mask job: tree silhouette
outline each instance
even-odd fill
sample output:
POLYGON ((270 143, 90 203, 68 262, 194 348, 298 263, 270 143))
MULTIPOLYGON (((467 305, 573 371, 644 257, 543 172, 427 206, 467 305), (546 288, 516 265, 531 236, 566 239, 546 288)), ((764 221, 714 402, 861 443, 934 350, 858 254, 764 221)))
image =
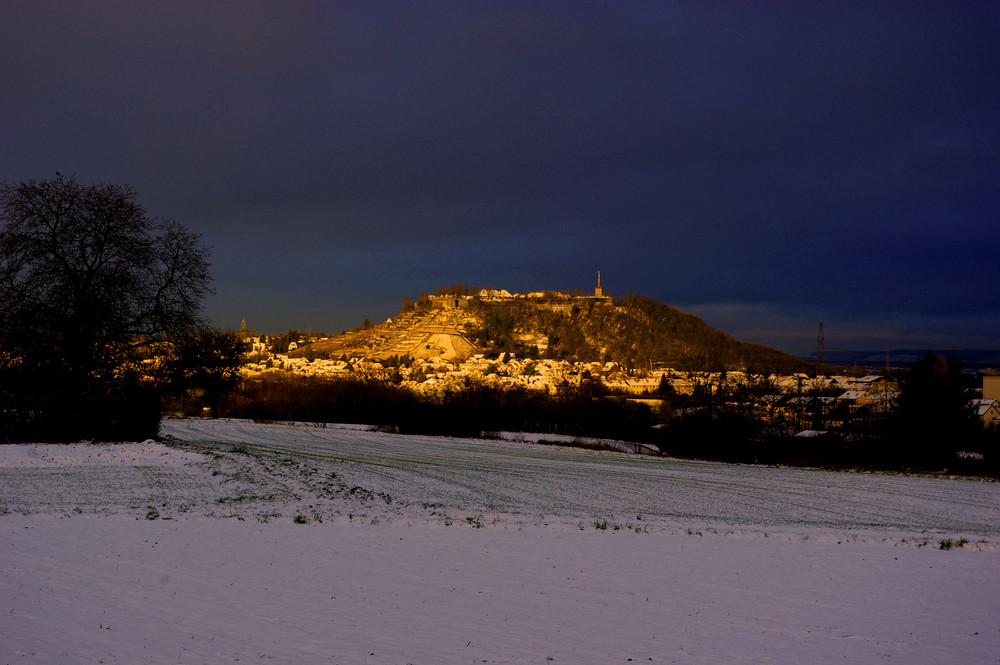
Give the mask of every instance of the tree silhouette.
POLYGON ((0 394, 6 397, 0 410, 16 415, 17 426, 6 438, 129 438, 154 435, 159 423, 158 400, 143 372, 141 361, 163 337, 184 334, 200 325, 200 306, 210 289, 206 248, 196 235, 174 221, 150 218, 130 187, 110 184, 81 185, 73 178, 59 175, 54 179, 0 185, 0 341, 0 394))
POLYGON ((181 392, 196 391, 200 392, 205 404, 210 408, 212 418, 218 418, 220 402, 225 394, 232 390, 240 378, 240 370, 245 361, 246 354, 250 346, 240 333, 206 328, 198 332, 182 337, 175 342, 172 362, 174 378, 177 386, 181 392))
POLYGON ((889 424, 892 452, 898 463, 932 469, 946 468, 955 458, 955 453, 962 448, 973 449, 979 444, 983 429, 971 402, 972 390, 962 372, 962 361, 954 354, 948 357, 928 351, 924 356, 913 363, 909 373, 901 380, 899 400, 889 424))

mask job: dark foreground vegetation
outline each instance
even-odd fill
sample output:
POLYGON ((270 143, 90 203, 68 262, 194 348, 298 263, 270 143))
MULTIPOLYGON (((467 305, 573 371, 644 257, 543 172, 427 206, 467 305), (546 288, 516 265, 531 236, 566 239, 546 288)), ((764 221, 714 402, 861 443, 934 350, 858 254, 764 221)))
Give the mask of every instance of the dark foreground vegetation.
MULTIPOLYGON (((811 466, 828 468, 959 474, 1000 477, 1000 438, 996 429, 984 427, 970 404, 972 378, 962 373, 959 359, 928 355, 901 378, 901 392, 892 409, 804 407, 798 414, 779 417, 761 402, 770 387, 763 383, 725 389, 704 386, 683 397, 664 389, 658 408, 622 396, 610 395, 597 380, 551 395, 521 388, 499 388, 474 381, 436 397, 422 397, 401 386, 381 381, 289 377, 246 380, 222 401, 221 414, 260 421, 294 421, 365 424, 397 433, 479 437, 498 431, 526 432, 610 439, 649 444, 674 457, 744 463, 811 466)), ((205 404, 196 399, 187 403, 187 414, 199 414, 205 404)))
MULTIPOLYGON (((222 413, 232 417, 267 421, 271 420, 366 424, 401 433, 477 437, 492 431, 525 431, 639 441, 647 440, 657 421, 649 407, 625 399, 606 396, 597 382, 554 396, 519 388, 494 388, 475 381, 437 397, 422 397, 403 387, 376 380, 325 379, 316 377, 290 377, 278 379, 245 380, 238 389, 229 395, 222 413)), ((187 409, 188 414, 197 413, 201 406, 196 402, 187 409)))
POLYGON ((130 187, 108 184, 85 185, 59 174, 53 179, 0 185, 0 394, 0 442, 102 440, 141 440, 158 434, 162 400, 170 394, 197 387, 212 406, 232 384, 244 351, 242 338, 207 328, 200 314, 202 300, 209 292, 208 251, 197 235, 174 221, 150 217, 130 187))
POLYGON ((861 406, 849 406, 818 390, 787 397, 782 409, 769 401, 775 390, 764 381, 736 386, 699 386, 690 396, 673 396, 670 400, 674 413, 656 439, 661 450, 672 456, 733 462, 810 466, 832 468, 938 473, 943 472, 1000 477, 1000 435, 995 424, 985 427, 972 400, 978 377, 963 372, 959 357, 928 353, 905 371, 892 378, 899 383, 899 393, 895 397, 861 406))

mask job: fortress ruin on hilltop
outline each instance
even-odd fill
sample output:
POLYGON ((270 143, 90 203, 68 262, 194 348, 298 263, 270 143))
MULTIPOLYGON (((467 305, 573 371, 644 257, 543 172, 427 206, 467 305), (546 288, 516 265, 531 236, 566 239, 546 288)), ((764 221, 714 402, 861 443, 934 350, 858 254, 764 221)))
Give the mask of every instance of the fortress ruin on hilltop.
POLYGON ((612 296, 606 295, 601 284, 600 272, 598 271, 597 284, 592 294, 580 293, 570 293, 555 291, 535 291, 524 294, 512 294, 504 289, 485 288, 472 295, 459 295, 455 294, 435 295, 427 296, 433 308, 443 309, 467 308, 474 302, 502 302, 510 300, 526 299, 541 303, 564 303, 570 307, 574 301, 583 300, 593 302, 612 303, 612 296))

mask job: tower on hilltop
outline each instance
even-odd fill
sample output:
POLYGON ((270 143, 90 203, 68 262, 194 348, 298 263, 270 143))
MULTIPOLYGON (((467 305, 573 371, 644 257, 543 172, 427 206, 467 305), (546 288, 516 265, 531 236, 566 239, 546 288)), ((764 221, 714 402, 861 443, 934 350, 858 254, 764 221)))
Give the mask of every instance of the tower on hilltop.
POLYGON ((600 271, 598 271, 597 274, 598 277, 594 295, 597 297, 603 297, 603 290, 601 286, 601 282, 600 271))

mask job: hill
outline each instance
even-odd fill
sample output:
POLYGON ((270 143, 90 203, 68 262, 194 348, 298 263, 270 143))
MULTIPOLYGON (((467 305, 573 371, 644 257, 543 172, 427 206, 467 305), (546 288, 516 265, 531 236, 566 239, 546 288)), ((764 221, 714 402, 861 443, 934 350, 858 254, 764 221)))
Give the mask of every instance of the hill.
POLYGON ((1000 349, 948 349, 926 348, 910 348, 908 349, 890 349, 886 351, 858 350, 826 351, 825 362, 830 365, 848 368, 854 365, 877 369, 884 368, 888 361, 891 368, 907 369, 929 351, 935 354, 949 355, 954 354, 960 358, 965 369, 973 372, 980 369, 995 368, 1000 366, 1000 349))
POLYGON ((427 297, 384 323, 363 327, 298 348, 289 355, 322 358, 354 357, 382 361, 404 358, 441 358, 460 361, 480 352, 491 358, 505 352, 520 357, 560 359, 575 362, 614 362, 631 369, 666 367, 697 371, 747 370, 757 374, 813 372, 814 364, 765 346, 742 342, 706 324, 701 318, 638 294, 615 300, 604 296, 575 296, 549 292, 518 296, 493 291, 474 295, 450 293, 427 297))

